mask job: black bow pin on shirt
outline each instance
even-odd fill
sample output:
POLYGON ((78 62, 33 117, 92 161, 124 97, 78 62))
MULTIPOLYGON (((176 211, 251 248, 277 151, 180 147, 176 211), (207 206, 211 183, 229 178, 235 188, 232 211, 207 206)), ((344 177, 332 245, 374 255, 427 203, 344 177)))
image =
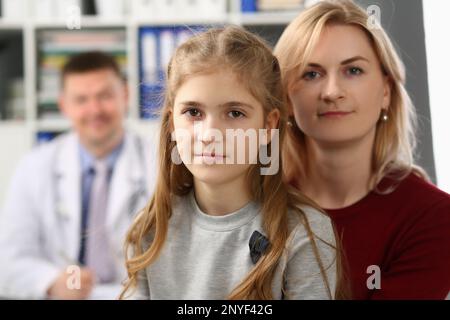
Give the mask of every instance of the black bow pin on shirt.
POLYGON ((270 244, 269 240, 262 234, 258 231, 254 231, 250 238, 249 243, 250 253, 251 259, 254 264, 256 264, 260 258, 264 253, 266 251, 270 244))

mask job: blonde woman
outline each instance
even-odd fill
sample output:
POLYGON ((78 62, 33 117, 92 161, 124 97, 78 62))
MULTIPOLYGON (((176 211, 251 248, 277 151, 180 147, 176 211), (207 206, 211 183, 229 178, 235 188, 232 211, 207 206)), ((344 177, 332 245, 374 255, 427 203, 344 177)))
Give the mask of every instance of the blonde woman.
POLYGON ((348 261, 348 270, 353 298, 360 299, 444 299, 450 290, 450 196, 429 183, 423 170, 413 163, 415 111, 404 86, 406 72, 389 38, 377 22, 369 18, 365 11, 350 1, 322 1, 301 13, 285 30, 275 48, 275 55, 279 58, 285 88, 288 92, 290 123, 284 153, 286 179, 328 212, 336 226, 348 261))
MULTIPOLYGON (((160 151, 160 170, 155 193, 148 205, 131 228, 126 239, 128 279, 122 299, 133 293, 133 298, 158 299, 327 299, 335 297, 337 266, 334 234, 330 219, 314 207, 311 202, 283 182, 281 168, 266 175, 261 174, 263 167, 260 161, 250 162, 252 152, 248 142, 244 147, 233 149, 227 134, 224 150, 215 133, 224 134, 227 129, 251 131, 268 130, 272 136, 273 129, 278 129, 279 139, 283 139, 286 121, 286 96, 281 82, 279 64, 269 48, 257 37, 236 26, 212 30, 194 36, 177 49, 168 67, 165 103, 162 112, 160 151), (244 163, 238 163, 231 155, 234 151, 246 154, 244 163), (172 152, 175 148, 179 153, 182 163, 173 162, 172 152), (196 126, 202 127, 196 134, 196 126)), ((258 140, 259 146, 268 148, 274 161, 279 157, 279 149, 271 149, 276 140, 258 140)))

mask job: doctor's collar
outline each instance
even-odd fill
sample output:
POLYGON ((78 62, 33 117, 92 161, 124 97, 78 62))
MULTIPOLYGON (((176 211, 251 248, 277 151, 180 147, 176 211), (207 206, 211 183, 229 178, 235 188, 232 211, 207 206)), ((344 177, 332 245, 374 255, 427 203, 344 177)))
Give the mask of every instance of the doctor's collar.
MULTIPOLYGON (((81 162, 81 168, 82 172, 87 172, 93 168, 96 161, 96 159, 80 142, 79 144, 79 151, 81 162)), ((113 149, 111 153, 107 156, 106 155, 106 160, 108 164, 108 169, 112 170, 123 148, 124 140, 123 138, 122 140, 117 147, 113 149)))

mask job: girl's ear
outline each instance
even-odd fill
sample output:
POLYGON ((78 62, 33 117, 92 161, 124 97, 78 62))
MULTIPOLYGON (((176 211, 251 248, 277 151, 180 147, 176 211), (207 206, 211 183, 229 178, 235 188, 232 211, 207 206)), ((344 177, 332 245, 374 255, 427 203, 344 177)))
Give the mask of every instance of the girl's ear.
POLYGON ((274 129, 278 129, 279 125, 280 115, 280 111, 277 109, 272 109, 274 110, 270 111, 266 118, 266 123, 265 130, 266 128, 267 139, 266 137, 267 144, 271 142, 272 134, 272 130, 274 129))
POLYGON ((173 110, 174 109, 170 108, 169 109, 167 112, 168 121, 169 131, 172 133, 174 130, 174 125, 173 110))

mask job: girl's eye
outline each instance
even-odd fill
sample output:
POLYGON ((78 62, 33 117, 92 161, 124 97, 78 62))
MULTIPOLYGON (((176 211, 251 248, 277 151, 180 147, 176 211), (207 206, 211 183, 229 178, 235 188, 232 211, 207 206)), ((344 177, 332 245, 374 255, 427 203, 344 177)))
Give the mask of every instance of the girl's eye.
POLYGON ((232 118, 238 118, 245 117, 245 114, 237 110, 232 110, 234 111, 231 111, 227 114, 232 118))
POLYGON ((319 77, 321 75, 318 72, 314 71, 308 71, 303 74, 302 78, 306 80, 313 80, 319 77))
POLYGON ((363 70, 361 68, 357 67, 351 67, 347 69, 347 74, 350 75, 359 75, 363 73, 363 70))
POLYGON ((191 117, 197 118, 201 116, 201 112, 197 109, 195 108, 191 108, 183 112, 183 114, 187 114, 191 117))

